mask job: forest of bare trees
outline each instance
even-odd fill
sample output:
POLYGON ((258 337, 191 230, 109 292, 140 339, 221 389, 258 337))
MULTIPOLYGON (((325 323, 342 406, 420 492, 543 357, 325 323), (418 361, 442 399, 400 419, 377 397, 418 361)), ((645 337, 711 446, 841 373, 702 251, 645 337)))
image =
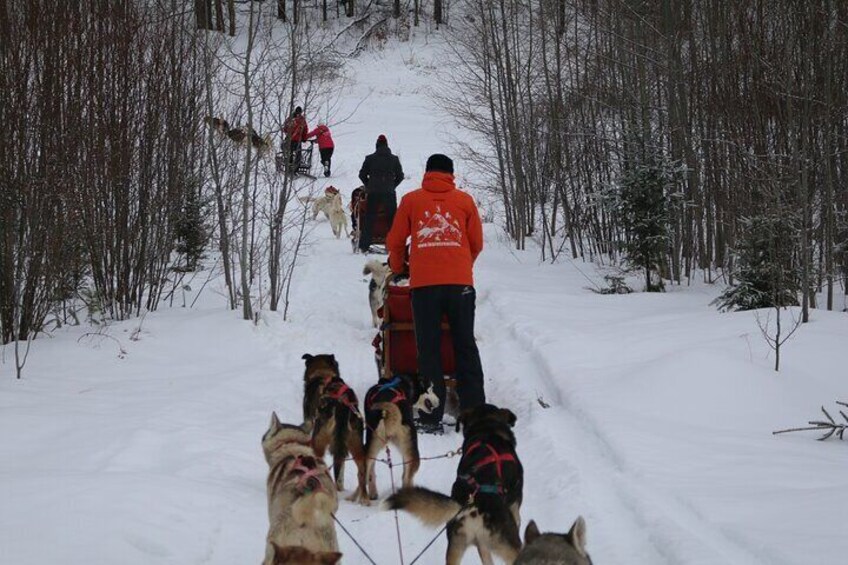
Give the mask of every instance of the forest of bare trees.
POLYGON ((261 308, 286 309, 289 288, 304 230, 305 206, 295 199, 291 180, 274 169, 273 146, 260 154, 248 143, 238 144, 215 130, 209 117, 222 116, 244 131, 259 131, 276 145, 281 125, 296 103, 313 107, 316 115, 332 101, 318 99, 315 92, 334 93, 326 84, 336 78, 335 52, 324 49, 329 32, 277 23, 271 2, 240 3, 242 38, 224 40, 225 34, 197 30, 197 14, 184 3, 85 0, 56 11, 54 2, 43 1, 0 3, 0 117, 8 128, 0 146, 0 345, 12 344, 18 375, 25 363, 30 340, 63 325, 124 320, 156 309, 164 299, 169 305, 198 269, 211 269, 207 279, 221 271, 228 305, 252 320, 261 308), (276 25, 284 25, 283 34, 274 35, 276 25), (213 252, 205 267, 199 259, 213 252))
POLYGON ((555 258, 564 249, 570 256, 618 260, 634 236, 620 212, 627 179, 637 170, 656 170, 664 178, 663 229, 654 235, 660 251, 653 266, 664 279, 679 283, 700 274, 709 280, 733 281, 736 257, 751 218, 783 216, 785 231, 777 236, 791 242, 791 253, 783 254, 783 268, 794 275, 805 315, 820 291, 829 310, 848 272, 848 247, 848 4, 834 0, 788 1, 668 0, 646 1, 599 0, 466 0, 463 26, 452 26, 457 67, 455 95, 440 98, 474 135, 467 149, 504 206, 508 231, 520 249, 530 236, 542 243, 544 257, 555 258))
POLYGON ((53 1, 5 2, 0 10, 0 42, 3 71, 0 75, 0 117, 6 129, 0 151, 0 333, 3 343, 26 341, 52 326, 76 321, 79 299, 93 316, 123 319, 155 308, 168 289, 176 230, 187 203, 200 192, 202 179, 199 145, 202 122, 199 103, 203 94, 202 69, 193 54, 195 37, 185 34, 179 17, 169 17, 157 8, 142 9, 132 2, 73 2, 56 11, 53 1))
POLYGON ((85 1, 68 3, 60 10, 46 0, 0 3, 0 118, 6 129, 0 147, 0 344, 13 344, 20 369, 30 339, 65 323, 127 319, 169 301, 208 251, 223 277, 226 304, 250 320, 264 308, 285 311, 305 227, 305 208, 296 197, 311 191, 274 170, 273 158, 221 136, 207 116, 277 139, 281 126, 296 104, 318 119, 331 120, 344 86, 339 80, 344 59, 423 22, 429 31, 448 23, 452 88, 439 89, 438 101, 469 133, 463 152, 482 176, 482 187, 501 203, 507 232, 521 250, 531 238, 541 244, 543 260, 566 256, 633 266, 641 272, 648 291, 696 277, 740 284, 720 298, 722 308, 800 305, 806 321, 811 307, 833 308, 838 293, 848 293, 848 4, 836 1, 623 0, 277 0, 85 1))

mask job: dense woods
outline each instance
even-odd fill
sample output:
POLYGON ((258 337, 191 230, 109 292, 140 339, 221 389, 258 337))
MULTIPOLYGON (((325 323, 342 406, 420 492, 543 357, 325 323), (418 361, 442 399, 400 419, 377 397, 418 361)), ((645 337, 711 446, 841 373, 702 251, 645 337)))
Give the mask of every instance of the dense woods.
POLYGON ((296 104, 308 107, 315 118, 328 120, 345 86, 337 80, 343 61, 395 33, 402 39, 423 22, 433 34, 443 23, 453 61, 444 61, 436 101, 469 132, 463 152, 482 189, 498 202, 507 231, 519 250, 534 238, 546 261, 568 256, 638 269, 649 291, 698 277, 732 284, 718 303, 727 310, 798 304, 806 321, 811 307, 833 308, 838 293, 848 293, 848 6, 838 1, 550 0, 363 1, 289 0, 266 1, 202 0, 159 2, 84 0, 56 9, 52 1, 0 2, 0 116, 6 128, 0 147, 0 344, 23 342, 64 323, 123 319, 156 309, 211 250, 225 283, 227 305, 251 320, 265 307, 284 310, 303 234, 305 213, 288 178, 274 171, 273 161, 223 137, 204 116, 220 116, 236 126, 275 136, 296 104))
POLYGON ((476 136, 468 149, 506 209, 506 226, 519 249, 529 236, 539 239, 548 259, 564 250, 573 257, 618 259, 635 235, 618 212, 627 178, 639 169, 679 172, 665 188, 666 237, 656 267, 665 279, 679 283, 702 273, 705 279, 733 281, 738 248, 748 226, 769 224, 752 218, 782 216, 792 248, 781 267, 798 275, 803 306, 814 305, 815 291, 823 290, 828 310, 846 274, 848 179, 848 4, 831 0, 746 2, 674 0, 649 1, 467 0, 463 26, 453 25, 457 69, 455 95, 442 99, 476 136), (486 150, 474 152, 481 140, 486 150))
POLYGON ((194 37, 184 34, 179 17, 168 16, 155 7, 140 7, 133 2, 73 2, 56 11, 53 1, 4 2, 0 27, 3 71, 0 75, 0 117, 6 129, 0 151, 0 334, 3 343, 29 339, 45 329, 45 319, 57 325, 76 318, 76 307, 66 301, 82 298, 93 315, 121 319, 155 308, 166 290, 167 273, 174 260, 175 229, 186 206, 200 190, 202 160, 198 153, 202 120, 195 102, 203 93, 202 70, 192 55, 194 37))

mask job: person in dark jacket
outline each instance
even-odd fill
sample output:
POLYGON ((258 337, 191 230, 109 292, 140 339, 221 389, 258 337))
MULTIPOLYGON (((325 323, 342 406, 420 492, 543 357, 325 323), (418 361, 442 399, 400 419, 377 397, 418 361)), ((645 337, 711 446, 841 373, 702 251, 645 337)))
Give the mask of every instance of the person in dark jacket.
POLYGON ((404 175, 400 161, 389 149, 386 136, 381 134, 377 139, 375 152, 366 157, 359 173, 359 178, 363 183, 367 197, 366 212, 359 243, 360 249, 363 253, 367 252, 371 244, 372 231, 376 213, 380 206, 384 206, 387 214, 387 223, 391 227, 397 207, 397 199, 395 190, 403 179, 404 175))

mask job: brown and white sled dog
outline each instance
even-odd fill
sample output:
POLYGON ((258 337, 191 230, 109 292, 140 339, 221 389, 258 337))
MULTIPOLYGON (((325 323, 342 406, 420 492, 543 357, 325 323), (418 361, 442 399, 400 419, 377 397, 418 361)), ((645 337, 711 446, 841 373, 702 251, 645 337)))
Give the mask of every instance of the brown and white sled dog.
POLYGON ((405 488, 388 498, 387 505, 390 509, 405 509, 427 525, 436 526, 447 523, 448 546, 446 560, 447 565, 458 565, 469 545, 476 545, 481 560, 485 565, 493 564, 492 553, 511 565, 521 550, 519 509, 522 501, 523 481, 523 469, 516 452, 516 440, 512 430, 517 417, 509 410, 486 404, 464 412, 456 423, 463 428, 463 451, 450 497, 424 488, 405 488))
POLYGON ((363 483, 351 499, 367 505, 378 497, 374 464, 381 451, 390 443, 397 447, 403 466, 402 483, 404 487, 412 487, 414 477, 420 465, 420 457, 414 420, 415 411, 431 412, 439 403, 438 396, 433 392, 432 387, 426 388, 422 379, 418 376, 397 375, 391 379, 382 379, 368 390, 364 401, 365 424, 365 451, 366 469, 365 476, 368 480, 367 493, 363 483))
POLYGON ((380 327, 381 319, 379 310, 383 305, 385 287, 388 277, 391 273, 387 263, 381 262, 377 260, 370 260, 365 265, 363 269, 363 275, 371 275, 371 279, 369 283, 369 304, 372 315, 372 323, 375 328, 380 327))
POLYGON ((317 417, 325 387, 332 379, 340 377, 339 366, 333 354, 321 354, 317 355, 305 354, 301 357, 305 362, 305 367, 303 379, 304 386, 303 407, 303 427, 306 432, 311 434, 317 417))
POLYGON ((333 517, 338 507, 336 488, 323 461, 317 457, 311 446, 311 438, 301 427, 281 423, 273 412, 269 428, 262 438, 262 448, 270 469, 267 482, 268 508, 270 525, 266 541, 266 553, 264 565, 272 565, 280 561, 278 557, 278 548, 297 546, 313 552, 337 552, 338 546, 333 517))
POLYGON ((540 533, 534 521, 530 521, 525 531, 525 545, 518 556, 515 565, 592 565, 592 561, 585 549, 586 541, 586 527, 584 519, 580 516, 576 520, 567 534, 547 533, 540 533))
POLYGON ((344 463, 350 453, 356 465, 358 478, 357 490, 364 489, 366 468, 363 440, 363 419, 358 406, 358 400, 354 391, 339 377, 334 377, 323 386, 312 434, 312 444, 317 456, 323 459, 328 448, 333 458, 333 469, 337 490, 344 491, 344 463))

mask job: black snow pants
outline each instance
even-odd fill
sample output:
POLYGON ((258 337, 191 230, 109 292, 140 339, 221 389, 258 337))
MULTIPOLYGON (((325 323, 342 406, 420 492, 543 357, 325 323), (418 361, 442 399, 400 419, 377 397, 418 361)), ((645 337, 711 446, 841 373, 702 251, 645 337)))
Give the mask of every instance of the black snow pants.
POLYGON ((359 247, 363 252, 367 252, 371 245, 373 229, 376 216, 379 207, 384 205, 387 217, 387 229, 390 229, 392 223, 397 210, 397 199, 396 194, 393 190, 389 192, 376 192, 367 194, 366 208, 364 221, 361 227, 359 247))
POLYGON ((440 400, 440 407, 431 414, 420 413, 422 422, 441 422, 444 411, 446 392, 441 360, 441 316, 446 315, 449 323, 455 356, 457 391, 461 411, 485 403, 484 380, 480 356, 474 337, 474 327, 476 292, 472 286, 458 285, 438 285, 412 289, 412 302, 419 370, 422 376, 431 382, 440 400))

